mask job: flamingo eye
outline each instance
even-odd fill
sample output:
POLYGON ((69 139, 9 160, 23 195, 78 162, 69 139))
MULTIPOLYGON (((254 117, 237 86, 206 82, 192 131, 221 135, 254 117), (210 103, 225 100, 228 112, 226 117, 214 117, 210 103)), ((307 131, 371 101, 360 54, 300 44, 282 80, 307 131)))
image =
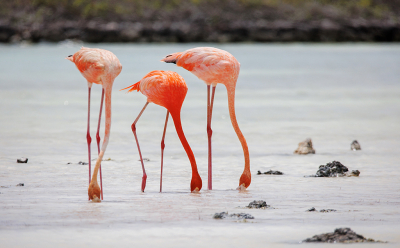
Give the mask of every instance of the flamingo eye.
POLYGON ((72 57, 74 55, 70 55, 67 57, 72 57))
POLYGON ((173 55, 167 55, 166 58, 171 56, 173 55))

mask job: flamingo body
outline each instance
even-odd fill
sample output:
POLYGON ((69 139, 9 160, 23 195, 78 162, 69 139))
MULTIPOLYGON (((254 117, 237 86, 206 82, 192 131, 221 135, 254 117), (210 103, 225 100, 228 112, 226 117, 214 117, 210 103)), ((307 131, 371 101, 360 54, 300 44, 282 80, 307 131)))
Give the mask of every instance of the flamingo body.
MULTIPOLYGON (((111 98, 112 86, 115 79, 120 73, 122 69, 122 66, 116 56, 112 52, 102 49, 82 47, 80 50, 73 55, 68 56, 67 59, 74 63, 83 76, 85 77, 88 83, 89 91, 89 98, 90 96, 90 90, 93 83, 102 85, 105 97, 105 113, 106 117, 105 124, 105 133, 103 143, 99 151, 99 155, 96 161, 96 165, 94 169, 92 178, 88 190, 89 199, 95 201, 100 201, 100 194, 102 193, 97 181, 98 171, 108 143, 110 134, 111 122, 111 98)), ((88 140, 92 140, 88 132, 88 140)), ((89 109, 90 111, 90 104, 89 109)), ((89 153, 90 155, 90 148, 89 153)))
POLYGON ((140 92, 147 97, 147 102, 151 102, 164 107, 168 110, 172 117, 175 125, 176 131, 186 152, 191 164, 192 169, 191 192, 196 192, 201 190, 202 186, 202 181, 197 169, 196 161, 193 153, 186 139, 182 128, 180 115, 183 102, 186 96, 188 88, 183 78, 175 72, 169 71, 160 71, 156 70, 149 73, 138 82, 122 90, 129 89, 129 92, 136 90, 140 92))
MULTIPOLYGON (((209 92, 209 85, 213 86, 213 93, 211 101, 211 105, 208 109, 208 125, 207 130, 209 137, 209 165, 211 168, 211 134, 212 136, 211 124, 212 106, 215 87, 218 83, 223 84, 227 88, 229 111, 231 121, 234 129, 241 143, 243 149, 245 161, 244 170, 240 178, 238 189, 243 189, 248 187, 251 183, 250 162, 249 153, 247 143, 237 123, 235 111, 235 90, 240 68, 240 64, 233 55, 223 50, 211 47, 197 47, 181 52, 174 53, 167 56, 163 59, 161 61, 168 63, 173 63, 190 71, 200 79, 205 82, 208 87, 209 92)), ((209 182, 209 190, 211 188, 211 182, 209 182)), ((209 181, 211 181, 211 174, 209 176, 209 181)), ((209 168, 209 175, 212 170, 209 168)))

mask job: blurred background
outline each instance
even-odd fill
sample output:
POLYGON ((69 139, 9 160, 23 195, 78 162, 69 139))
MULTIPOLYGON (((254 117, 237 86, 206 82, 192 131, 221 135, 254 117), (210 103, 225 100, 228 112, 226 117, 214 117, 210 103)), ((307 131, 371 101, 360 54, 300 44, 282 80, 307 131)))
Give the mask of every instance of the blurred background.
POLYGON ((0 42, 15 42, 26 41, 31 42, 48 41, 55 42, 69 39, 87 42, 241 42, 247 41, 266 42, 289 42, 298 41, 319 42, 370 41, 385 42, 400 41, 400 0, 16 0, 14 1, 0 1, 0 42))

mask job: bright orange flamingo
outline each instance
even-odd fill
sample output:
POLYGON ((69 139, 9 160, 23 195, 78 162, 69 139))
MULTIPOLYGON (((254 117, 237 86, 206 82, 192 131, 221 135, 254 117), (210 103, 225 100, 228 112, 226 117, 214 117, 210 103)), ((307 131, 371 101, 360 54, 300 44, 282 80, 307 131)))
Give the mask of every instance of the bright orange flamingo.
POLYGON ((215 90, 218 83, 225 85, 227 90, 230 118, 234 129, 241 143, 243 149, 245 161, 244 170, 239 181, 239 190, 247 188, 251 184, 250 161, 248 147, 245 139, 237 123, 235 112, 235 92, 236 84, 240 69, 240 65, 233 55, 223 50, 210 47, 198 47, 181 52, 170 54, 160 61, 168 63, 173 63, 190 71, 200 79, 206 83, 207 87, 207 123, 208 145, 208 189, 212 190, 212 165, 211 138, 212 134, 211 123, 213 105, 215 90), (210 86, 213 85, 211 100, 210 97, 210 86))
POLYGON ((109 51, 101 49, 89 48, 82 47, 80 50, 73 55, 68 56, 67 59, 73 62, 81 73, 86 79, 88 83, 88 113, 87 136, 89 167, 89 183, 88 192, 89 200, 100 202, 103 198, 103 194, 101 168, 101 162, 108 144, 111 124, 111 98, 112 86, 115 79, 120 73, 122 69, 122 67, 117 57, 109 51), (91 179, 91 150, 90 146, 91 142, 90 131, 90 106, 91 88, 93 83, 102 85, 102 94, 96 139, 99 153, 93 173, 93 177, 91 179), (105 124, 105 134, 103 143, 100 151, 100 141, 99 130, 104 96, 105 94, 105 113, 106 117, 105 124), (101 190, 97 181, 97 176, 100 168, 100 178, 101 190))
POLYGON ((160 189, 160 193, 162 190, 163 154, 165 146, 164 141, 167 124, 170 113, 175 125, 176 131, 190 161, 192 169, 192 177, 190 186, 191 192, 197 192, 201 190, 202 186, 202 181, 197 169, 196 161, 193 153, 186 139, 182 128, 180 115, 181 113, 181 108, 188 89, 184 80, 180 75, 175 72, 167 71, 160 71, 156 70, 149 73, 138 82, 121 90, 129 89, 129 92, 136 90, 140 92, 147 97, 147 101, 140 113, 133 123, 131 127, 136 140, 137 145, 142 166, 143 173, 141 189, 144 192, 147 176, 145 170, 136 132, 136 123, 144 111, 148 104, 152 102, 158 105, 165 107, 167 111, 166 119, 161 144, 161 166, 160 189))

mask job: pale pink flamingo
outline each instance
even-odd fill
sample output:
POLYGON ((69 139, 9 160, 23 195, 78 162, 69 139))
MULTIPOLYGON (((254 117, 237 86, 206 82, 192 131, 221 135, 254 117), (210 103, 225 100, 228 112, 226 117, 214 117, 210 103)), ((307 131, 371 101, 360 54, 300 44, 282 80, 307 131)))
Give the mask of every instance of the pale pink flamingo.
POLYGON ((74 63, 78 69, 88 82, 88 113, 87 136, 88 152, 89 174, 89 183, 88 192, 89 200, 100 202, 103 198, 103 194, 101 168, 101 162, 109 141, 111 122, 111 100, 112 86, 115 79, 120 73, 122 69, 122 67, 117 57, 111 52, 106 50, 94 48, 87 48, 83 47, 73 55, 71 55, 66 58, 74 63), (102 85, 102 94, 96 139, 98 148, 98 156, 92 178, 91 177, 91 150, 90 146, 91 142, 90 131, 90 106, 91 88, 93 83, 102 85), (100 150, 100 141, 99 130, 104 96, 105 94, 105 114, 106 118, 105 123, 105 134, 103 142, 100 150), (97 176, 100 168, 100 178, 101 190, 97 181, 97 176))
POLYGON ((191 164, 192 172, 192 177, 190 187, 191 192, 197 192, 201 190, 202 186, 202 181, 197 169, 196 161, 193 153, 186 139, 182 128, 180 115, 183 102, 185 98, 188 88, 183 78, 175 72, 167 71, 152 71, 145 76, 138 82, 121 90, 129 89, 128 93, 135 90, 140 92, 147 97, 147 101, 143 108, 131 126, 137 145, 142 166, 143 173, 141 189, 144 192, 147 177, 136 132, 136 123, 144 111, 148 104, 152 102, 158 105, 165 107, 167 111, 163 135, 161 142, 161 165, 160 188, 160 193, 162 190, 163 155, 165 146, 164 141, 167 124, 170 113, 175 125, 176 131, 191 164))
POLYGON ((211 138, 212 134, 211 123, 213 105, 215 90, 218 83, 225 85, 227 90, 230 118, 234 129, 241 143, 243 149, 245 162, 244 170, 239 181, 239 190, 247 188, 251 184, 250 161, 248 147, 245 139, 237 123, 235 112, 235 90, 240 68, 240 64, 233 55, 223 50, 210 47, 198 47, 181 52, 170 54, 160 61, 168 63, 173 63, 190 71, 200 79, 206 83, 207 87, 207 123, 208 145, 208 189, 212 190, 212 161, 211 138), (210 86, 213 85, 211 99, 210 98, 210 86))

